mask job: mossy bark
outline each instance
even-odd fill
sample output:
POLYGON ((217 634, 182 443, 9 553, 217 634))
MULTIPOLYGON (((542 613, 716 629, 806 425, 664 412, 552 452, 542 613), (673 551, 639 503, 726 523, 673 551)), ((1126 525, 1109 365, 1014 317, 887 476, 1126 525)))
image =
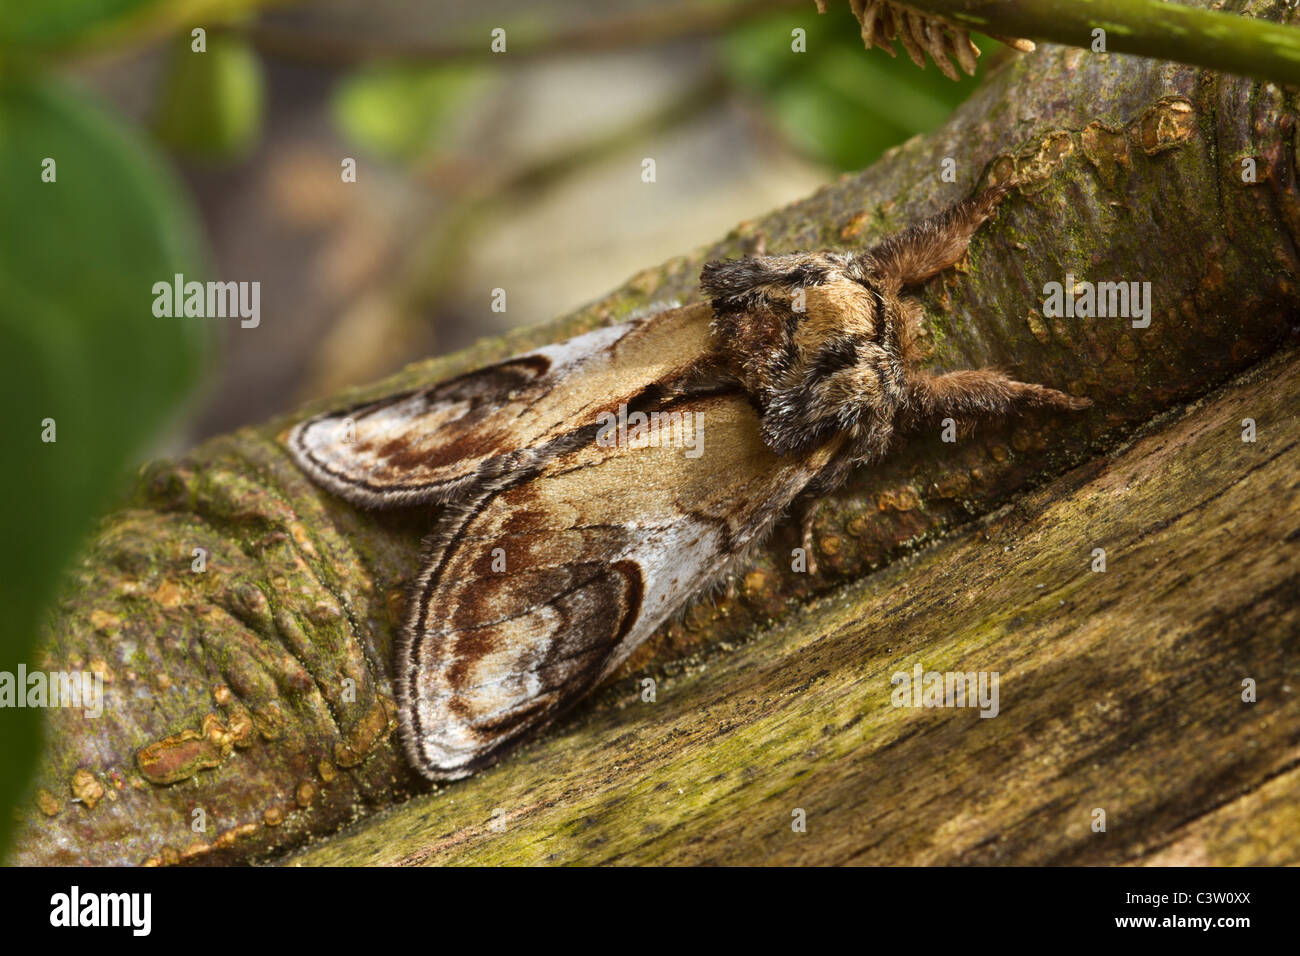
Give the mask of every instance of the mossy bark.
POLYGON ((806 606, 786 623, 705 664, 660 681, 651 704, 632 680, 610 688, 582 719, 469 784, 426 795, 289 859, 293 864, 993 864, 1294 864, 1300 861, 1300 655, 1300 517, 1293 504, 1300 477, 1300 353, 1292 351, 1194 408, 1173 413, 1122 451, 1075 469, 938 545, 806 606), (936 672, 998 672, 997 712, 970 707, 895 706, 894 694, 917 665, 936 672), (1242 440, 1243 416, 1259 424, 1255 442, 1242 440), (1104 572, 1092 549, 1107 552, 1104 572))
MULTIPOLYGON (((1100 806, 1159 845, 1188 825, 1228 834, 1241 821, 1200 816, 1243 791, 1275 805, 1282 751, 1297 742, 1283 689, 1244 710, 1225 709, 1240 677, 1282 674, 1281 638, 1294 638, 1295 580, 1222 571, 1241 626, 1203 606, 1204 624, 1180 631, 1172 611, 1213 594, 1189 563, 1170 563, 1178 548, 1228 547, 1239 534, 1242 561, 1281 560, 1273 539, 1290 486, 1239 501, 1240 527, 1210 508, 1256 478, 1248 456, 1282 446, 1226 444, 1122 460, 1167 470, 1147 477, 1147 499, 1105 484, 1106 457, 1130 431, 1262 360, 1287 342, 1295 318, 1300 226, 1294 91, 1153 61, 1048 47, 995 71, 946 126, 787 208, 740 226, 720 242, 648 270, 579 314, 411 367, 389 380, 333 399, 332 406, 427 382, 597 326, 658 298, 695 299, 699 265, 713 257, 864 244, 998 179, 1023 183, 976 239, 967 262, 925 288, 931 365, 946 368, 988 365, 1093 398, 1095 409, 1074 419, 1023 419, 954 444, 921 437, 817 506, 817 574, 791 572, 796 525, 786 521, 739 579, 735 596, 702 600, 637 654, 622 673, 662 677, 694 661, 717 660, 701 672, 660 682, 657 705, 641 705, 625 679, 541 743, 488 773, 407 804, 379 826, 402 829, 390 859, 882 860, 1131 858, 1138 843, 1079 838, 1077 813, 1100 806), (997 669, 1023 683, 998 719, 889 709, 888 678, 901 654, 932 669, 997 669), (1044 319, 1041 289, 1070 273, 1080 280, 1150 281, 1154 308, 1148 328, 1124 319, 1044 319), (915 560, 915 548, 1084 462, 1093 463, 1024 499, 989 527, 1021 548, 1005 560, 975 532, 915 560), (1173 549, 1146 570, 1085 574, 1091 549, 1124 540, 1140 555, 1144 532, 1173 549), (1111 718, 1173 700, 1150 727, 1111 718), (1010 787, 1052 758, 1043 794, 1010 787), (1149 745, 1145 760, 1107 763, 1105 749, 1149 745), (812 825, 838 812, 839 838, 817 843, 812 825), (811 830, 792 843, 788 814, 807 809, 811 830), (846 598, 809 603, 884 566, 846 598), (772 619, 807 606, 786 629, 754 639, 772 619), (511 836, 481 832, 498 806, 511 836), (1184 693, 1204 702, 1204 714, 1175 708, 1184 693), (955 159, 956 183, 943 182, 944 159, 955 159), (1013 573, 1045 585, 1030 595, 1013 573)), ((9 860, 19 863, 229 862, 272 858, 424 789, 395 748, 390 661, 403 590, 434 512, 363 514, 315 488, 292 464, 279 441, 295 415, 208 442, 181 460, 146 466, 129 501, 102 522, 51 617, 41 668, 109 671, 104 716, 49 712, 45 751, 9 860)), ((380 859, 388 834, 369 830, 305 860, 380 859)), ((1231 414, 1289 427, 1282 371, 1253 385, 1270 412, 1231 414)), ((1276 18, 1280 5, 1243 4, 1276 18)))

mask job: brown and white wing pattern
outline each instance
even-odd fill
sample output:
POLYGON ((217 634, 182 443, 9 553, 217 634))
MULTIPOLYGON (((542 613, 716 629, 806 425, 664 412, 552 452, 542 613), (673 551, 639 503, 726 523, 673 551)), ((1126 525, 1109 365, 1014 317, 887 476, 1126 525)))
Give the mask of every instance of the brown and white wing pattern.
POLYGON ((697 416, 704 438, 700 457, 688 458, 680 447, 604 447, 589 441, 444 517, 435 531, 426 564, 414 588, 395 667, 402 736, 412 763, 428 778, 453 779, 467 775, 542 728, 606 676, 691 596, 709 585, 769 527, 820 466, 808 458, 778 458, 761 442, 755 412, 742 394, 730 393, 674 401, 671 410, 697 416))
POLYGON ((706 265, 701 286, 713 304, 673 309, 538 350, 443 384, 308 420, 291 431, 289 448, 311 478, 357 505, 376 507, 438 502, 450 505, 434 526, 412 591, 393 673, 403 743, 414 766, 431 780, 465 777, 540 730, 612 672, 663 622, 740 560, 805 488, 824 495, 856 464, 879 461, 903 432, 935 427, 945 419, 998 418, 1025 408, 1080 410, 1088 401, 986 369, 934 373, 920 367, 922 306, 902 291, 953 265, 1011 187, 989 189, 860 253, 820 252, 743 259, 706 265))
POLYGON ((454 500, 538 462, 544 447, 554 451, 556 440, 595 420, 601 410, 632 400, 652 383, 679 373, 701 355, 708 340, 708 306, 689 306, 599 329, 433 386, 307 419, 293 428, 286 441, 291 454, 308 475, 326 489, 361 507, 384 508, 454 500))

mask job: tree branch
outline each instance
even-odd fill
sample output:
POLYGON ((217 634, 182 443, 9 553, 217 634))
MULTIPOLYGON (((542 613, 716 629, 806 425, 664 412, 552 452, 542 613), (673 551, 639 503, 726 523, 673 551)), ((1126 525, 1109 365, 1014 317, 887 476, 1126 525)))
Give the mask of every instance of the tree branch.
POLYGON ((1233 4, 1250 16, 1221 12, 1197 5, 1144 0, 907 0, 905 6, 942 17, 969 30, 1059 43, 1092 50, 1095 29, 1105 30, 1104 52, 1134 54, 1294 85, 1300 84, 1300 30, 1269 21, 1285 6, 1273 0, 1233 4))

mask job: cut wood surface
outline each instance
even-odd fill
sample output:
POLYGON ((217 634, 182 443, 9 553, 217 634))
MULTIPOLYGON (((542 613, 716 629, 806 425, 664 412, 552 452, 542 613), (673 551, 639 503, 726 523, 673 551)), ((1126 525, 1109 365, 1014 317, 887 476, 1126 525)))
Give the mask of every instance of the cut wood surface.
POLYGON ((1300 358, 1294 351, 1156 428, 1119 453, 1074 470, 949 540, 812 604, 787 623, 658 686, 654 703, 643 702, 635 680, 612 688, 585 716, 490 772, 421 797, 290 859, 297 864, 655 863, 662 864, 1298 863, 1300 852, 1300 358), (894 707, 891 676, 920 664, 928 671, 997 671, 1000 689, 997 716, 982 719, 976 709, 894 707), (1258 423, 1255 443, 1242 441, 1244 417, 1258 423), (1106 551, 1106 571, 1093 571, 1095 547, 1106 551), (1256 702, 1242 700, 1245 679, 1255 682, 1256 702), (806 815, 806 833, 792 828, 798 810, 806 815))

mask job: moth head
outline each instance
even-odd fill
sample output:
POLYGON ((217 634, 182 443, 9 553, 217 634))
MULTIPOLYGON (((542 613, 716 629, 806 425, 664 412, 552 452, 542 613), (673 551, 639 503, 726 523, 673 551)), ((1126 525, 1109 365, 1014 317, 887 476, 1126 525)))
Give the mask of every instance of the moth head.
POLYGON ((700 284, 712 303, 714 341, 728 369, 760 407, 763 439, 776 453, 804 451, 843 431, 854 441, 869 434, 874 442, 891 420, 903 396, 910 339, 906 326, 912 315, 900 299, 870 271, 870 258, 846 253, 820 252, 713 262, 704 267, 700 284))

